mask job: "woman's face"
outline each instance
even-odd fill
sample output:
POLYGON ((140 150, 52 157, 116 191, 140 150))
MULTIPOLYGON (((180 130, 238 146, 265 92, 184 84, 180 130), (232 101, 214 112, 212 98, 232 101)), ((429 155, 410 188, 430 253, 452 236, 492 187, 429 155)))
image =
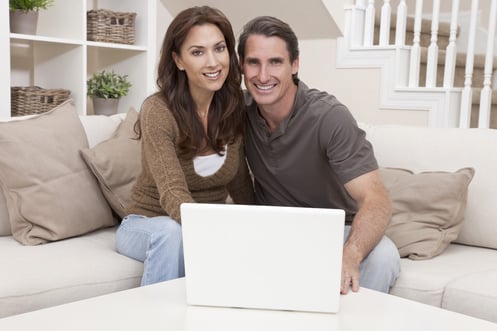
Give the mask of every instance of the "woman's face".
POLYGON ((224 36, 218 27, 212 24, 205 24, 192 27, 180 49, 180 54, 173 53, 173 57, 179 70, 185 71, 188 78, 190 91, 193 97, 199 96, 200 97, 206 94, 212 94, 221 88, 225 81, 229 71, 229 67, 230 59, 224 36))

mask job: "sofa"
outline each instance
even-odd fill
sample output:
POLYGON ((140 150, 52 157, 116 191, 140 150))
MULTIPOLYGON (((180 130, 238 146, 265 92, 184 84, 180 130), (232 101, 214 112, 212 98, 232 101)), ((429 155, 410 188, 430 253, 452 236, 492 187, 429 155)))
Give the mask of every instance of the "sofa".
MULTIPOLYGON (((4 193, 10 189, 10 203, 0 189, 0 265, 0 317, 4 317, 131 288, 139 286, 143 269, 142 263, 118 254, 115 250, 114 236, 119 217, 111 206, 113 201, 103 196, 110 188, 101 185, 82 156, 82 151, 96 152, 95 146, 102 142, 113 143, 102 148, 111 148, 116 162, 136 167, 140 157, 131 157, 119 149, 119 142, 123 148, 131 139, 116 134, 123 131, 131 132, 131 123, 136 119, 136 111, 110 116, 78 116, 71 102, 61 105, 49 113, 19 121, 22 127, 0 122, 0 181, 10 179, 6 167, 18 168, 17 175, 27 177, 37 172, 42 176, 53 169, 60 169, 61 173, 68 170, 58 164, 72 163, 71 167, 80 167, 76 172, 85 176, 81 179, 69 178, 69 183, 74 192, 64 191, 61 197, 46 191, 44 182, 56 187, 62 179, 45 179, 34 184, 41 187, 36 197, 15 188, 7 188, 4 183, 0 184, 4 193), (29 197, 17 217, 26 219, 30 218, 37 224, 15 229, 17 236, 13 236, 9 215, 15 208, 12 204, 12 197, 16 198, 16 190, 29 197), (44 220, 36 220, 37 215, 50 215, 53 209, 75 209, 80 216, 68 213, 52 215, 66 224, 75 219, 79 224, 71 223, 69 229, 52 224, 43 224, 44 220), (35 150, 23 150, 22 146, 12 147, 23 143, 30 144, 35 150), (23 164, 14 164, 5 158, 18 158, 23 164), (65 150, 63 145, 77 145, 73 151, 65 150), (43 200, 32 207, 29 203, 38 199, 43 200), (70 138, 77 135, 80 139, 76 143, 70 138), (62 159, 62 154, 71 154, 71 158, 62 159), (76 181, 88 182, 87 187, 76 181), (89 219, 86 215, 93 215, 94 220, 89 219), (82 221, 87 223, 86 227, 81 226, 82 221), (42 151, 43 155, 37 156, 38 151, 42 151), (42 124, 39 119, 47 119, 42 124), (37 140, 46 141, 42 145, 37 140), (8 149, 13 155, 6 154, 8 149), (124 162, 120 157, 128 158, 124 162)), ((113 189, 129 186, 131 181, 126 176, 125 168, 121 167, 119 173, 123 184, 113 185, 113 189)), ((103 169, 112 167, 112 161, 102 159, 103 169)), ((58 177, 65 178, 69 175, 58 173, 58 177)), ((132 145, 137 155, 136 145, 132 145)))
MULTIPOLYGON (((132 137, 132 125, 136 119, 136 111, 110 116, 78 116, 69 102, 48 113, 24 120, 21 126, 10 121, 0 125, 0 262, 3 266, 0 275, 0 317, 21 313, 139 286, 143 265, 116 252, 114 234, 125 205, 130 186, 139 169, 139 145, 132 137), (36 195, 24 181, 18 188, 16 174, 24 180, 31 179, 36 195), (72 173, 81 174, 79 179, 71 178, 69 184, 58 184, 72 173), (41 180, 36 178, 61 167, 60 173, 41 180), (38 189, 55 186, 60 188, 55 192, 38 189), (38 198, 41 202, 31 205, 38 198), (76 144, 74 136, 80 136, 76 144)), ((497 323, 497 178, 494 173, 497 168, 497 130, 469 129, 439 129, 416 127, 368 125, 360 123, 374 147, 386 185, 394 204, 394 215, 387 233, 396 244, 401 254, 401 274, 390 294, 492 321, 497 323)))
POLYGON ((487 129, 431 128, 387 125, 373 125, 361 124, 374 148, 383 176, 388 168, 406 169, 413 173, 398 180, 404 192, 400 192, 397 184, 387 173, 384 179, 393 203, 393 217, 387 233, 396 244, 401 254, 401 273, 390 293, 394 295, 497 323, 497 130, 487 129), (452 193, 452 202, 443 201, 452 193), (462 215, 458 225, 456 220, 457 214, 462 215), (467 193, 463 190, 467 183, 467 193), (405 220, 410 223, 399 224, 405 220))

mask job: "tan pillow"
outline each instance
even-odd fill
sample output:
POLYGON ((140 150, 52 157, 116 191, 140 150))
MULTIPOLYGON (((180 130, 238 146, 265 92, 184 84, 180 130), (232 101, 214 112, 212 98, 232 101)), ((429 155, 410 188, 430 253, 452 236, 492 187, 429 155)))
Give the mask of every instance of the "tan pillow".
POLYGON ((6 204, 5 198, 3 193, 1 189, 0 190, 0 236, 9 236, 12 234, 10 226, 9 217, 6 204))
POLYGON ((134 124, 139 116, 135 109, 130 109, 127 114, 125 119, 119 126, 113 136, 109 139, 100 143, 91 149, 85 149, 81 150, 82 155, 88 166, 91 170, 98 180, 102 191, 108 202, 114 211, 122 218, 126 215, 125 209, 130 200, 131 190, 135 180, 141 170, 141 146, 139 141, 135 139, 136 135, 133 129, 134 124))
POLYGON ((115 225, 112 215, 94 177, 79 154, 79 150, 88 146, 87 138, 76 111, 71 102, 67 101, 49 112, 26 120, 0 123, 0 183, 6 199, 12 233, 15 239, 26 245, 34 245, 80 235, 100 228, 115 225))
POLYGON ((474 168, 463 168, 453 173, 449 172, 426 172, 415 174, 409 170, 401 169, 384 168, 380 170, 386 188, 390 195, 393 207, 393 216, 390 224, 386 231, 386 235, 391 238, 398 248, 401 257, 408 257, 415 260, 428 259, 440 254, 458 235, 463 223, 467 197, 468 186, 474 175, 474 168))

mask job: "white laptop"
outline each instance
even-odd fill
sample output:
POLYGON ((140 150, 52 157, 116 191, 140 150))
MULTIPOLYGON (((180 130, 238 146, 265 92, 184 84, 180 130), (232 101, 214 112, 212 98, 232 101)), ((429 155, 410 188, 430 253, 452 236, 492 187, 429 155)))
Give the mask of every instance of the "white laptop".
POLYGON ((311 208, 217 204, 183 203, 181 209, 184 253, 185 263, 187 304, 194 305, 337 313, 339 305, 341 269, 345 215, 344 210, 311 208))

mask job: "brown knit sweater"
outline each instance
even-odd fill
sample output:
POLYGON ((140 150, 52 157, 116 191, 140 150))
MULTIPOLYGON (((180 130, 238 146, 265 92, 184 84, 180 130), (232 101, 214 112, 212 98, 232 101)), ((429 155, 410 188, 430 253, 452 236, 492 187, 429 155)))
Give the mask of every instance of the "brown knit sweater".
POLYGON ((127 214, 136 214, 148 216, 168 215, 181 223, 180 206, 184 202, 224 203, 229 193, 235 203, 250 204, 254 203, 254 190, 245 159, 242 136, 238 136, 233 143, 228 145, 226 158, 224 163, 218 171, 212 175, 205 177, 196 174, 193 164, 193 159, 178 156, 176 143, 179 137, 179 130, 174 117, 160 97, 155 95, 146 99, 140 112, 142 136, 142 170, 136 181, 132 190, 131 201, 127 209, 127 214))

